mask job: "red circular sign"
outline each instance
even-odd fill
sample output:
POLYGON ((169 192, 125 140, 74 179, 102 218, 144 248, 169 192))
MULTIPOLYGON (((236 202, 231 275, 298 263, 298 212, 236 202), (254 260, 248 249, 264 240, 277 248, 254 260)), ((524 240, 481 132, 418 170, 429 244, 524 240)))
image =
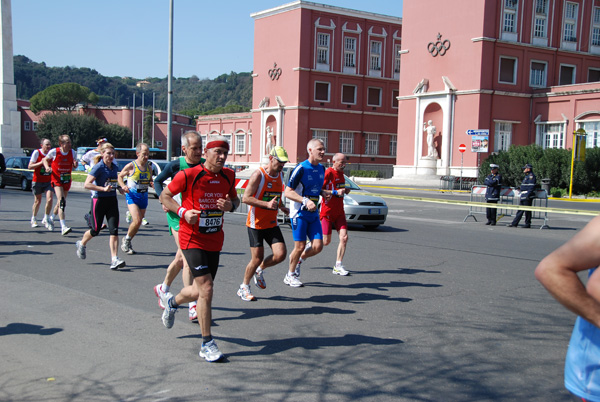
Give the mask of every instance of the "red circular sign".
POLYGON ((458 148, 458 150, 462 153, 464 153, 466 150, 466 145, 464 144, 460 144, 458 148))

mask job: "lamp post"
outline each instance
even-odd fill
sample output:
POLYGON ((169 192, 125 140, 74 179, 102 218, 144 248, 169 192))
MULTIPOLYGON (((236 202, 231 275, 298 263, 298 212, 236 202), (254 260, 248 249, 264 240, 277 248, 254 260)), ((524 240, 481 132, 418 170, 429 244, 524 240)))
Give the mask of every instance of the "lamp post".
POLYGON ((168 90, 167 99, 168 103, 167 110, 167 160, 171 160, 172 154, 172 87, 173 65, 173 20, 174 0, 170 0, 170 11, 169 34, 169 51, 168 74, 168 90))
POLYGON ((586 132, 583 128, 580 128, 573 133, 572 157, 570 177, 569 194, 569 199, 571 199, 572 195, 574 164, 575 160, 579 161, 583 161, 585 160, 586 132))

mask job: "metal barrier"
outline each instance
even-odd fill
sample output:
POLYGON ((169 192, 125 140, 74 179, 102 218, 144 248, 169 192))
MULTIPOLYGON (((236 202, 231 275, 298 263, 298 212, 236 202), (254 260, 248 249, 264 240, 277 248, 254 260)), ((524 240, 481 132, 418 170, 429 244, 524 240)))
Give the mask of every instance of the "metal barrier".
POLYGON ((440 176, 440 190, 444 191, 461 190, 470 190, 477 182, 477 178, 469 177, 445 176, 440 176))
MULTIPOLYGON (((515 215, 517 210, 502 208, 502 204, 515 206, 519 206, 520 192, 518 189, 510 187, 501 187, 500 198, 497 209, 497 221, 506 216, 511 217, 515 215)), ((486 203, 485 194, 488 186, 482 185, 476 185, 471 188, 470 202, 486 203)), ((542 189, 536 189, 536 198, 533 198, 532 207, 537 207, 548 208, 548 193, 542 189)), ((470 205, 467 216, 463 220, 464 223, 470 217, 477 221, 475 214, 486 214, 487 206, 470 205)), ((548 221, 547 211, 532 211, 532 219, 543 219, 544 221, 539 229, 549 228, 548 221)), ((491 209, 495 204, 489 204, 491 209)))

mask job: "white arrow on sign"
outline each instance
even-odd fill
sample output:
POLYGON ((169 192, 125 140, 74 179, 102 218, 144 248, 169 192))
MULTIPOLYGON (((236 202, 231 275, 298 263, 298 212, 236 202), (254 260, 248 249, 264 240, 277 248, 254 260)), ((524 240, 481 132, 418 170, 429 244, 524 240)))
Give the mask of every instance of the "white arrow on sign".
POLYGON ((467 135, 484 135, 489 136, 489 129, 479 129, 475 130, 467 130, 467 135))

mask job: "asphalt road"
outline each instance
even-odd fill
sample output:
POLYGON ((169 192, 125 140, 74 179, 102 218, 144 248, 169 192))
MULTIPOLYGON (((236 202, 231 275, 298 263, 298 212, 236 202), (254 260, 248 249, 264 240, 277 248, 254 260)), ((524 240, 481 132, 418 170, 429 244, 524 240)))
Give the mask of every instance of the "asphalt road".
MULTIPOLYGON (((57 232, 29 228, 31 194, 8 188, 0 190, 0 267, 3 302, 0 311, 0 401, 219 401, 242 400, 282 401, 571 401, 563 386, 563 363, 574 317, 555 302, 532 275, 538 261, 581 229, 591 217, 571 215, 551 215, 549 231, 486 226, 471 219, 463 223, 467 207, 389 199, 389 221, 377 231, 351 230, 345 264, 352 276, 342 277, 331 275, 337 242, 302 265, 303 288, 291 288, 282 283, 285 263, 266 270, 267 290, 253 289, 257 302, 243 302, 235 295, 250 255, 243 215, 227 214, 224 249, 215 288, 213 334, 227 359, 211 365, 198 357, 200 327, 188 321, 185 309, 177 313, 175 326, 169 330, 163 327, 152 287, 161 281, 175 249, 158 202, 151 199, 148 211, 149 226, 143 227, 132 243, 139 254, 125 257, 127 268, 115 272, 109 269, 108 235, 101 235, 90 242, 84 262, 76 257, 74 244, 84 232, 83 216, 89 206, 89 194, 73 190, 67 201, 67 220, 74 232, 64 237, 57 232)), ((283 228, 288 247, 292 245, 291 231, 283 228)), ((174 291, 182 285, 178 277, 174 291)))

